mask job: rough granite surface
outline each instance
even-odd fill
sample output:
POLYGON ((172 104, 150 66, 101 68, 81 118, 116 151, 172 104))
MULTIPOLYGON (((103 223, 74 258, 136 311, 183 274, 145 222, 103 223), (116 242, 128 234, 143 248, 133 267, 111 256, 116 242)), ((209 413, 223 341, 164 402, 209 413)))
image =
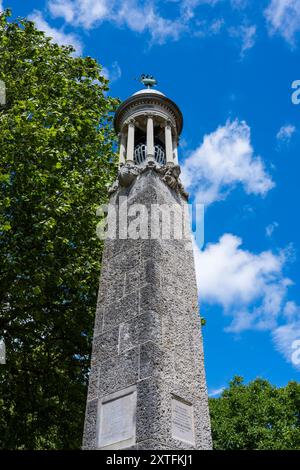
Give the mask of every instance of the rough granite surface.
MULTIPOLYGON (((104 249, 96 316, 83 441, 83 449, 97 449, 97 418, 99 402, 106 396, 135 384, 137 392, 136 423, 136 444, 129 449, 150 449, 165 450, 188 449, 212 449, 212 444, 200 320, 198 305, 193 253, 192 249, 186 249, 191 240, 164 239, 160 238, 153 240, 106 240, 104 249), (177 396, 194 406, 195 447, 172 437, 171 414, 171 401, 173 396, 177 396)), ((186 204, 184 198, 166 185, 154 171, 150 169, 136 178, 130 187, 118 189, 111 197, 110 203, 118 205, 119 196, 128 196, 128 207, 134 203, 144 204, 148 207, 152 204, 186 204)))

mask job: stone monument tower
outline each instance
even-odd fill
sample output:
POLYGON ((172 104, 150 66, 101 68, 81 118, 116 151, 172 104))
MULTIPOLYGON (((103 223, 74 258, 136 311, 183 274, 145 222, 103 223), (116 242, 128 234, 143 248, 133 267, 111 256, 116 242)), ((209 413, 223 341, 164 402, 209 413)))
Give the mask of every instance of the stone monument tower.
POLYGON ((115 226, 117 235, 108 237, 105 241, 96 316, 83 441, 83 449, 210 449, 212 445, 201 331, 193 255, 190 234, 180 237, 178 207, 186 215, 187 196, 180 181, 177 148, 183 122, 182 115, 177 105, 162 93, 152 88, 155 83, 154 77, 142 76, 142 81, 146 87, 131 96, 120 105, 115 116, 114 125, 120 139, 118 179, 110 189, 110 204, 119 216, 115 226), (128 236, 130 221, 137 220, 136 213, 143 214, 140 234, 128 236), (164 218, 165 208, 171 208, 170 218, 164 218), (124 215, 128 216, 125 229, 121 220, 124 215), (153 207, 158 211, 158 217, 152 217, 153 207))

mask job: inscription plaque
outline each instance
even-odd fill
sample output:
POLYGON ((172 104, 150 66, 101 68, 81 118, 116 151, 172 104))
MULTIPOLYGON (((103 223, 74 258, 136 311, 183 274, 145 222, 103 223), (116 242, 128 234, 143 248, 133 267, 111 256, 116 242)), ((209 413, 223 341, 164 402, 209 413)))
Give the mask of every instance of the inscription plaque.
POLYGON ((131 446, 135 443, 135 437, 136 427, 135 423, 136 407, 136 390, 131 391, 131 392, 114 394, 102 401, 100 411, 99 420, 98 443, 98 448, 111 448, 118 449, 131 446))
POLYGON ((194 427, 193 410, 193 406, 176 398, 172 398, 172 437, 174 438, 190 444, 195 446, 194 427))

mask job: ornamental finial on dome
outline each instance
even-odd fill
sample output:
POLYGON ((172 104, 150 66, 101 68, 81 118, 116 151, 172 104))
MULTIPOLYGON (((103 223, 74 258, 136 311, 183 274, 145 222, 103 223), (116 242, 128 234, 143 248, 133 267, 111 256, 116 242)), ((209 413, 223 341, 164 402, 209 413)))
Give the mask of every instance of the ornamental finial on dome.
POLYGON ((157 85, 157 81, 154 77, 154 76, 147 74, 142 74, 140 78, 140 82, 146 87, 149 89, 150 88, 157 85))

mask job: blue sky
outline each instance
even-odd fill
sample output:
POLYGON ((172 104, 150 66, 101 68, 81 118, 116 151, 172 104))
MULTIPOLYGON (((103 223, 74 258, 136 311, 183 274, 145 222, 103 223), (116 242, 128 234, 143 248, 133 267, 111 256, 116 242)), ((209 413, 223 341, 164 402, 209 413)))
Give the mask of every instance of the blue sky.
POLYGON ((244 376, 247 381, 262 376, 278 386, 300 378, 299 354, 295 354, 300 334, 300 313, 299 198, 300 105, 292 103, 292 83, 300 77, 299 65, 300 27, 300 0, 152 0, 148 1, 130 0, 0 0, 0 7, 11 7, 15 16, 28 16, 59 43, 74 44, 79 54, 95 56, 104 67, 104 72, 111 80, 111 94, 124 99, 141 87, 134 79, 144 72, 154 74, 160 83, 158 88, 179 104, 184 116, 184 127, 179 155, 184 181, 194 201, 206 202, 204 250, 195 252, 202 314, 208 320, 204 332, 206 369, 209 391, 214 396, 236 374, 244 376))

